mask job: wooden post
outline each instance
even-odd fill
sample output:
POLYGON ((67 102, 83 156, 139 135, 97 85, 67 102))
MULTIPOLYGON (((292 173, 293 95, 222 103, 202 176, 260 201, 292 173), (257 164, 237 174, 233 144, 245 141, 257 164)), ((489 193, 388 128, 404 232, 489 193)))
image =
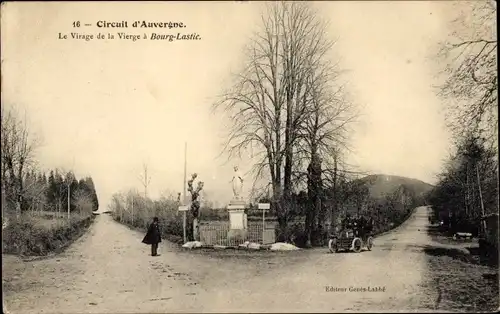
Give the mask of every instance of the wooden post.
MULTIPOLYGON (((184 149, 185 154, 184 171, 183 190, 183 205, 187 205, 186 185, 187 175, 187 142, 185 142, 185 151, 184 149)), ((186 228, 187 222, 186 211, 183 211, 183 235, 184 243, 188 242, 187 241, 186 228)))
POLYGON ((68 192, 67 199, 68 205, 67 214, 68 222, 70 219, 70 192, 71 194, 70 189, 70 183, 68 183, 68 192))

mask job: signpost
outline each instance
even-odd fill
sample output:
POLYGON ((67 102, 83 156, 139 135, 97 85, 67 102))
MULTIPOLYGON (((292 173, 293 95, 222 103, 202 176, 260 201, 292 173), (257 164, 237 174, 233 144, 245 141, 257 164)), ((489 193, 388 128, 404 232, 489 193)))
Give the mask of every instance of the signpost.
POLYGON ((259 203, 258 205, 258 209, 262 210, 263 216, 262 214, 263 222, 262 239, 262 244, 264 244, 265 225, 265 211, 270 209, 270 204, 268 203, 259 203))
MULTIPOLYGON (((187 242, 186 237, 186 213, 189 209, 189 207, 188 205, 179 205, 178 210, 182 212, 183 212, 183 235, 184 243, 186 243, 187 242)), ((184 202, 182 203, 184 204, 184 202)))

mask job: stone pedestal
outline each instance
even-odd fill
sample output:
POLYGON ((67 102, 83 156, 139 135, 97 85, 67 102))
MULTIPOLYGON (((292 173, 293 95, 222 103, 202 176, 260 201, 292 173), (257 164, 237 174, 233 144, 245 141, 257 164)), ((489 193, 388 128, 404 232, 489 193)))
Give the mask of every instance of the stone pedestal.
POLYGON ((229 211, 230 225, 230 229, 246 229, 245 226, 246 225, 245 220, 245 216, 244 209, 234 209, 229 211))
POLYGON ((244 212, 245 208, 245 202, 240 200, 232 200, 227 208, 229 213, 230 223, 230 229, 228 233, 228 239, 241 240, 245 239, 247 234, 247 216, 244 212))

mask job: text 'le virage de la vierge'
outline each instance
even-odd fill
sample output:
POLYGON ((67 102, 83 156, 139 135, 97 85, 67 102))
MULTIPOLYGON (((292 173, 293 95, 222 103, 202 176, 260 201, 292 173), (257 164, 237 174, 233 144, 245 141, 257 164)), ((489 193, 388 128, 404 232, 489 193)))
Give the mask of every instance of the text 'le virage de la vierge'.
MULTIPOLYGON (((179 32, 173 33, 161 33, 157 32, 149 33, 130 33, 123 31, 93 34, 89 33, 75 31, 68 34, 59 33, 59 39, 72 39, 90 41, 95 39, 102 40, 106 39, 109 40, 128 40, 134 42, 143 39, 143 40, 168 41, 170 42, 180 40, 200 40, 201 36, 196 33, 183 33, 179 32)), ((99 21, 95 24, 98 28, 105 29, 139 28, 146 28, 150 29, 161 28, 165 29, 186 28, 185 24, 181 22, 161 22, 139 21, 130 22, 126 21, 113 22, 107 21, 99 21)), ((74 28, 85 27, 89 27, 93 24, 84 24, 79 21, 75 21, 73 25, 74 28)))

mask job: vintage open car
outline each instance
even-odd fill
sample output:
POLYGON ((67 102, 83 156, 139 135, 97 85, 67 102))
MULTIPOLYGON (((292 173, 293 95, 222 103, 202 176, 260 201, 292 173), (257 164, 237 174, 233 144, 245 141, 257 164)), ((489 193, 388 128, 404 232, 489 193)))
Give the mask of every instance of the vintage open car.
POLYGON ((361 252, 365 248, 370 251, 373 246, 373 237, 371 233, 371 228, 366 228, 365 226, 361 226, 355 222, 346 226, 339 231, 331 235, 330 239, 328 244, 330 252, 334 253, 341 251, 353 251, 357 253, 361 252))

